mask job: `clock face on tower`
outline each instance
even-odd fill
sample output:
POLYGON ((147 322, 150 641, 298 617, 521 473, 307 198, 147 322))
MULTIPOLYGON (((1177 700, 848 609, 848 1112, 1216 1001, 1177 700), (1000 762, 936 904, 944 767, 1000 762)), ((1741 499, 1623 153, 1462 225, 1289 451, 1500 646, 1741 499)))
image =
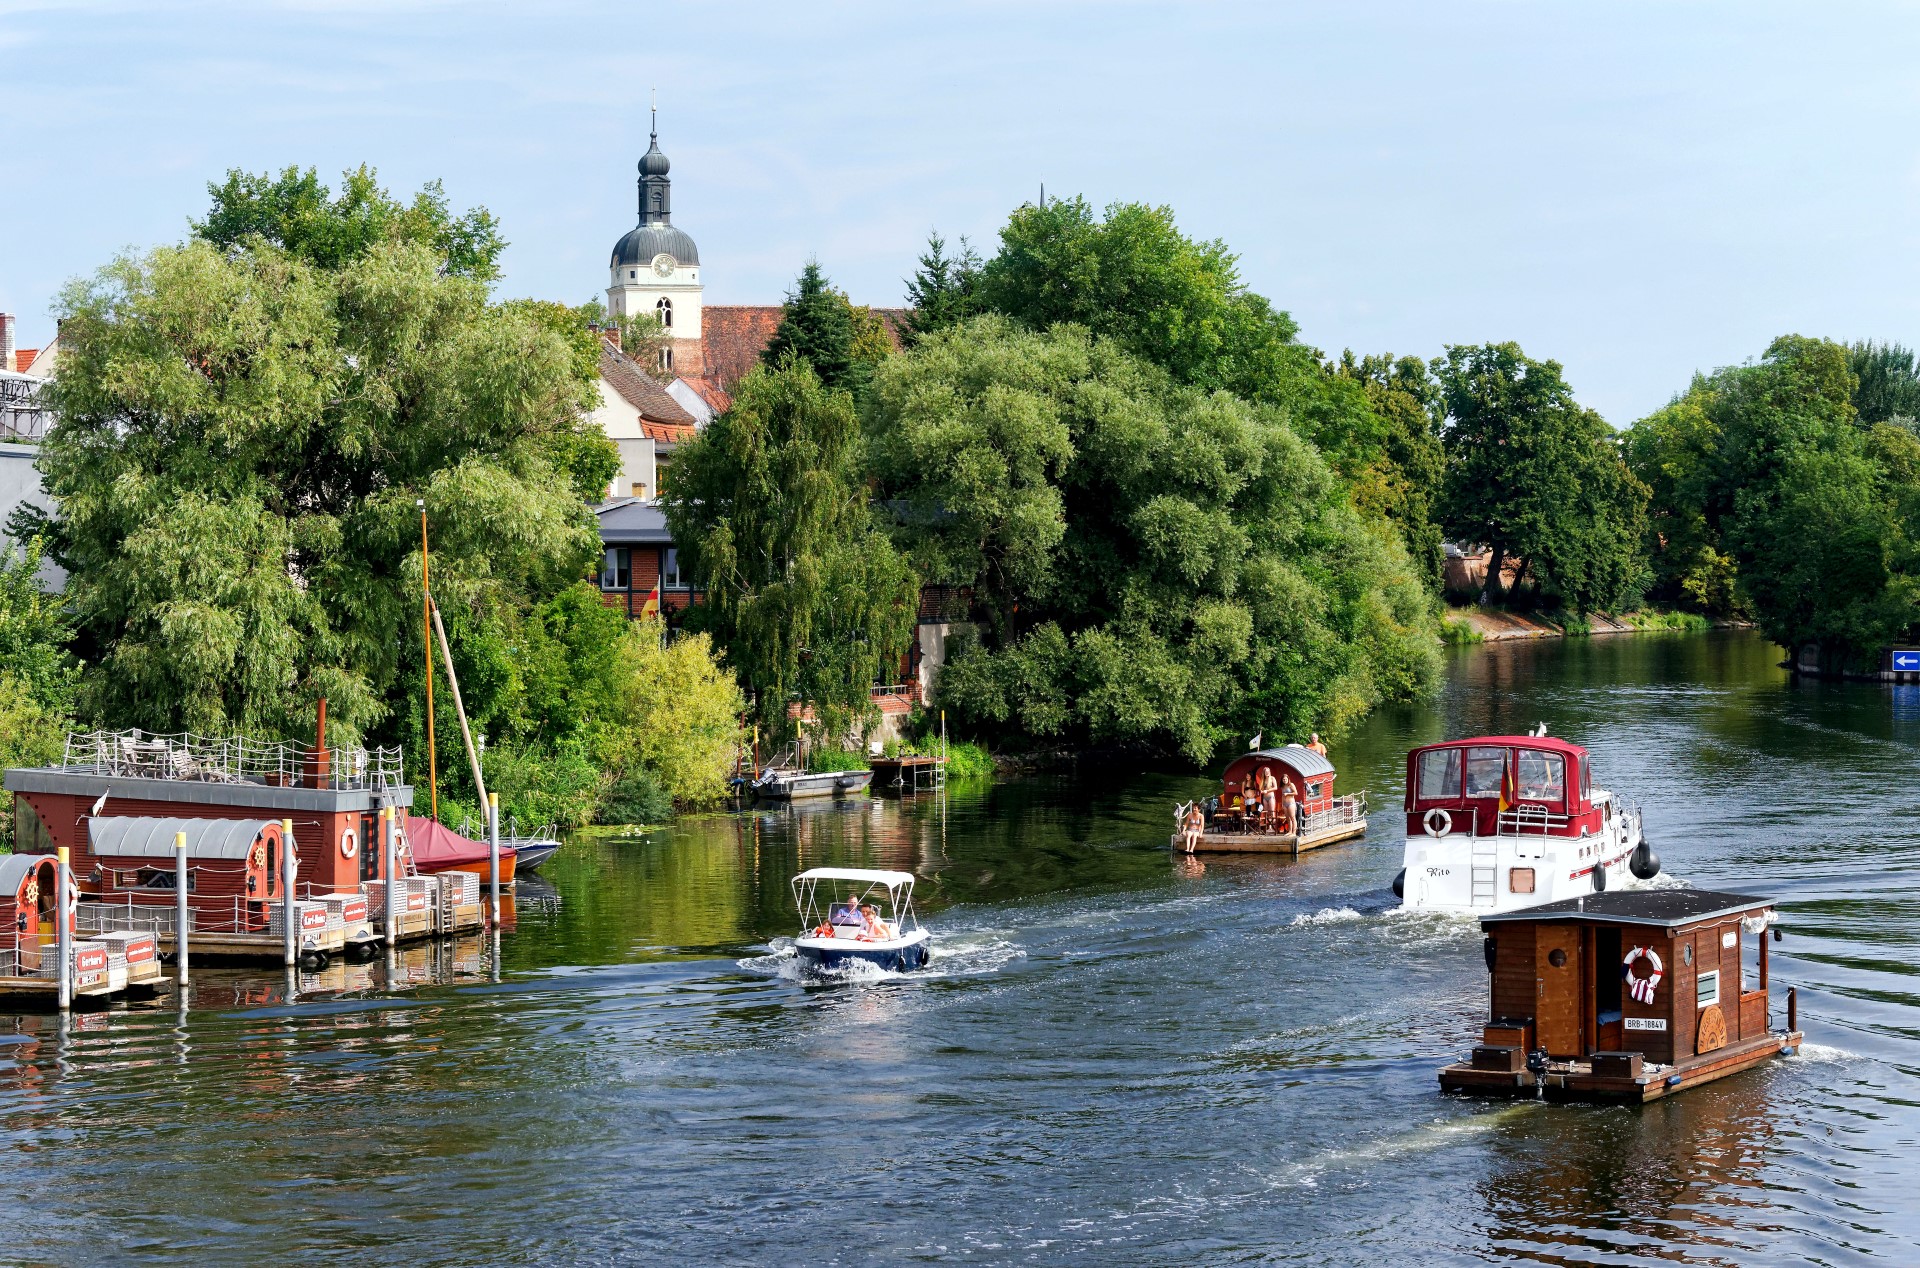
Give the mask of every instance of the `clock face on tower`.
POLYGON ((655 256, 652 261, 652 268, 657 275, 663 278, 668 277, 673 273, 675 266, 675 259, 671 254, 663 252, 655 256))

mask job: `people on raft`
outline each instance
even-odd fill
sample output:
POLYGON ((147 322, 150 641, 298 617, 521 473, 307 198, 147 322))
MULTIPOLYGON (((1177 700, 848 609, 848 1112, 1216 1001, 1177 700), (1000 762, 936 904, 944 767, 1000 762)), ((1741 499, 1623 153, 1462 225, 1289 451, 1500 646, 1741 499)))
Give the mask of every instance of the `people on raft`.
POLYGON ((1273 830, 1278 812, 1278 797, 1279 781, 1275 778, 1271 766, 1261 765, 1256 775, 1255 784, 1260 798, 1260 811, 1263 822, 1268 826, 1269 830, 1273 830))
POLYGON ((1324 757, 1328 751, 1326 746, 1317 732, 1311 732, 1306 748, 1324 757))
POLYGON ((1199 803, 1196 801, 1189 804, 1182 821, 1182 834, 1185 846, 1185 852, 1191 854, 1195 852, 1196 847, 1205 827, 1205 819, 1199 803))

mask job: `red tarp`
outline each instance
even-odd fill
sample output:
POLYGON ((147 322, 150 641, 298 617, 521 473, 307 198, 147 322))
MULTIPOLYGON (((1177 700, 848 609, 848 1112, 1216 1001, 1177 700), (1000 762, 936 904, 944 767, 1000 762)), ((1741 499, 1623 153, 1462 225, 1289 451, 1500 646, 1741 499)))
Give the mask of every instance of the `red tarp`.
MULTIPOLYGON (((489 845, 465 838, 430 818, 409 815, 406 819, 405 830, 416 868, 421 872, 442 871, 465 864, 486 863, 489 857, 489 845)), ((514 856, 514 848, 503 842, 500 853, 503 860, 514 856)))

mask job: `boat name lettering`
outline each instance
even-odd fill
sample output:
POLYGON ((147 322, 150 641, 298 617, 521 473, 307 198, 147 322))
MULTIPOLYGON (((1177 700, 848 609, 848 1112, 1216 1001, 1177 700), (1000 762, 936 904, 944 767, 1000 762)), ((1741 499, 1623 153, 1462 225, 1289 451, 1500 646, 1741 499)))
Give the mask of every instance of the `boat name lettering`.
POLYGON ((1429 876, 1441 877, 1450 875, 1450 869, 1443 867, 1430 867, 1426 870, 1429 876))

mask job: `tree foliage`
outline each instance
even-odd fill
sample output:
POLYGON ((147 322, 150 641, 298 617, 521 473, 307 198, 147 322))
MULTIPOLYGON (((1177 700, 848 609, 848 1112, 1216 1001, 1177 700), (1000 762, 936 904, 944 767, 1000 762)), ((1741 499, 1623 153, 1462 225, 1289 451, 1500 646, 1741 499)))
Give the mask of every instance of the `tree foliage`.
POLYGON ((958 255, 948 256, 946 240, 937 231, 930 234, 926 251, 919 258, 917 272, 906 283, 909 312, 903 331, 903 341, 910 347, 924 336, 968 320, 980 310, 975 290, 981 265, 980 257, 963 236, 958 255))
POLYGON ((480 283, 446 273, 432 249, 412 241, 381 240, 337 269, 324 269, 256 238, 223 252, 202 241, 118 261, 64 295, 62 372, 48 389, 62 421, 41 452, 47 489, 59 502, 60 549, 87 667, 84 711, 122 726, 291 736, 309 732, 314 699, 324 695, 343 739, 391 725, 408 670, 419 673, 418 499, 424 500, 435 541, 434 587, 445 608, 517 612, 572 585, 595 553, 597 538, 566 465, 599 450, 582 413, 590 385, 568 340, 527 309, 488 304, 480 283))
POLYGON ((1498 597, 1504 561, 1517 560, 1520 576, 1531 576, 1541 594, 1575 612, 1624 610, 1639 602, 1650 576, 1643 554, 1647 489, 1624 464, 1614 433, 1595 412, 1578 405, 1556 362, 1531 360, 1513 343, 1450 347, 1433 365, 1449 420, 1444 437, 1448 463, 1441 509, 1442 524, 1459 541, 1489 546, 1488 587, 1498 597))
POLYGON ((1437 385, 1419 358, 1378 355, 1357 358, 1347 351, 1330 374, 1358 384, 1365 395, 1367 410, 1342 411, 1360 419, 1360 425, 1342 430, 1343 445, 1324 455, 1350 485, 1357 509, 1388 520, 1397 527, 1421 576, 1437 592, 1443 581, 1442 531, 1436 519, 1445 473, 1445 456, 1440 439, 1440 424, 1444 411, 1437 385))
POLYGON ((415 243, 430 251, 442 273, 488 283, 499 277, 498 258, 506 246, 495 218, 482 206, 455 217, 439 180, 426 183, 409 204, 400 202, 379 185, 376 172, 365 165, 343 173, 338 196, 318 179, 316 170, 289 166, 278 175, 230 169, 225 182, 207 186, 214 203, 205 220, 191 225, 197 237, 223 248, 235 248, 256 236, 322 269, 342 269, 377 245, 396 242, 415 243))
POLYGON ((1436 668, 1432 605, 1392 533, 1359 517, 1324 461, 1271 409, 1183 384, 1110 341, 1068 324, 1038 334, 991 315, 929 336, 879 372, 866 422, 877 489, 894 512, 899 542, 936 580, 971 587, 983 618, 978 642, 958 646, 940 680, 943 702, 974 727, 1039 737, 1150 745, 1202 759, 1231 736, 1337 728, 1385 698, 1405 698, 1429 685, 1436 668))
POLYGON ((785 301, 783 317, 761 359, 766 367, 778 367, 791 360, 808 365, 828 391, 857 392, 864 387, 868 365, 855 355, 856 325, 853 310, 846 297, 832 287, 817 262, 809 259, 785 301))
POLYGON ((850 395, 825 387, 812 365, 793 354, 775 368, 756 370, 735 387, 732 407, 680 450, 665 501, 669 527, 707 600, 689 611, 689 625, 711 632, 756 698, 757 717, 771 734, 789 731, 789 704, 811 708, 822 731, 835 737, 872 714, 870 688, 903 655, 913 632, 917 586, 912 571, 873 524, 862 472, 862 446, 850 395))
MULTIPOLYGON (((70 723, 79 667, 66 648, 73 632, 59 599, 43 592, 38 578, 43 542, 33 537, 20 546, 10 544, 0 551, 0 768, 47 765, 59 759, 70 723)), ((0 849, 12 849, 14 821, 11 792, 0 792, 0 849)))
POLYGON ((1850 347, 1792 334, 1775 340, 1759 362, 1697 376, 1685 395, 1633 428, 1629 452, 1654 489, 1655 520, 1665 538, 1657 557, 1663 582, 1714 612, 1745 604, 1771 639, 1792 649, 1813 645, 1830 668, 1871 668, 1882 646, 1920 635, 1920 443, 1909 417, 1914 368, 1912 355, 1894 345, 1861 344, 1850 347), (1711 589, 1696 583, 1701 573, 1730 579, 1711 589))

